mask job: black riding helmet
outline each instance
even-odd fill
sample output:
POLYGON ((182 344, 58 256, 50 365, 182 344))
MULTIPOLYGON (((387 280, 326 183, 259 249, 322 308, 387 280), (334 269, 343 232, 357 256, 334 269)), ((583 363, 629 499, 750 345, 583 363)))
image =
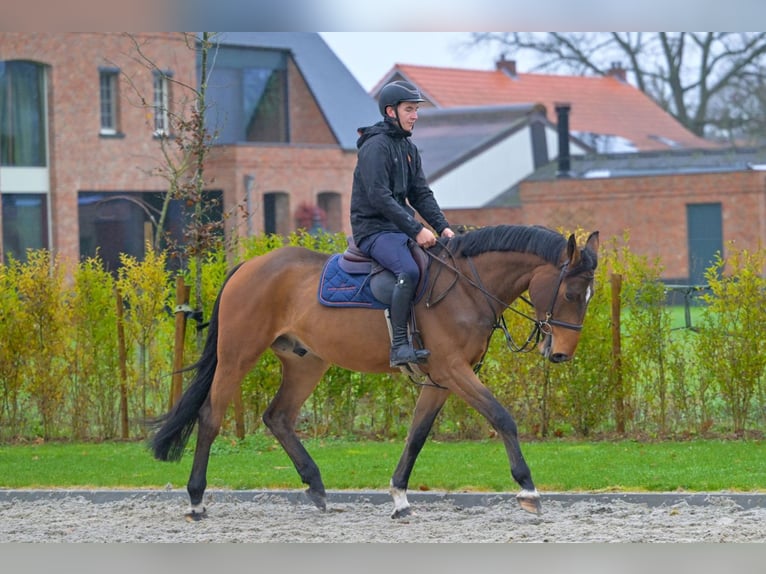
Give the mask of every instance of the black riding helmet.
POLYGON ((396 81, 388 84, 383 87, 380 92, 378 101, 380 113, 386 118, 386 107, 391 106, 395 109, 400 102, 424 102, 425 100, 418 89, 411 83, 404 81, 396 81))

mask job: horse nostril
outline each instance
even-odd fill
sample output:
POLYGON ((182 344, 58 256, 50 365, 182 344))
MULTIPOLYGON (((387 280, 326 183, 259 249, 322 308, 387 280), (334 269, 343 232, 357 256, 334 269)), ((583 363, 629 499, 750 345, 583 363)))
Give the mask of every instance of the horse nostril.
POLYGON ((559 363, 568 361, 570 358, 570 356, 564 353, 555 353, 550 356, 550 361, 554 363, 559 363))

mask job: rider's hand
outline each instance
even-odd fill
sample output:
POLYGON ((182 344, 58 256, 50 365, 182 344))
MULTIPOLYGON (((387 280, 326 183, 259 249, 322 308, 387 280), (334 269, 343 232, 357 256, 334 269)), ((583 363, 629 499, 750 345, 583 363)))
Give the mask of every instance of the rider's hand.
POLYGON ((431 247, 436 244, 436 236, 427 227, 423 227, 417 235, 415 239, 418 245, 423 248, 427 248, 431 247))
POLYGON ((442 231, 441 236, 445 238, 451 238, 455 236, 455 234, 451 228, 447 227, 449 228, 446 228, 442 231))

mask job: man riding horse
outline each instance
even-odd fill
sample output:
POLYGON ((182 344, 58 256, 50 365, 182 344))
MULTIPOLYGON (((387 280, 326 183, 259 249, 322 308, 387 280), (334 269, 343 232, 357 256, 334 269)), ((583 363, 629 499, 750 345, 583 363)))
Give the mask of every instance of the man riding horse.
POLYGON ((411 238, 423 249, 436 245, 436 235, 414 217, 415 211, 442 237, 451 238, 454 234, 426 182, 418 149, 409 139, 418 116, 419 103, 425 101, 418 89, 408 82, 398 81, 385 85, 379 95, 379 109, 384 119, 372 126, 359 129, 357 165, 354 172, 351 202, 351 224, 354 241, 360 250, 394 273, 396 280, 390 308, 392 339, 390 367, 425 362, 431 353, 425 349, 415 349, 408 336, 408 322, 419 277, 419 271, 408 245, 411 238))

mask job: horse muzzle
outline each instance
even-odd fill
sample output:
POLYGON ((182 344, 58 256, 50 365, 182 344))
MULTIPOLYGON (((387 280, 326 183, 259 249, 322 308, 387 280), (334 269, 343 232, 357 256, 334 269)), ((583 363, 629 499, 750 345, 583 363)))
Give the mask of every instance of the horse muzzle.
POLYGON ((553 352, 553 337, 551 333, 546 334, 538 346, 540 352, 544 358, 554 363, 560 363, 565 362, 571 359, 571 355, 566 353, 558 352, 553 352))

